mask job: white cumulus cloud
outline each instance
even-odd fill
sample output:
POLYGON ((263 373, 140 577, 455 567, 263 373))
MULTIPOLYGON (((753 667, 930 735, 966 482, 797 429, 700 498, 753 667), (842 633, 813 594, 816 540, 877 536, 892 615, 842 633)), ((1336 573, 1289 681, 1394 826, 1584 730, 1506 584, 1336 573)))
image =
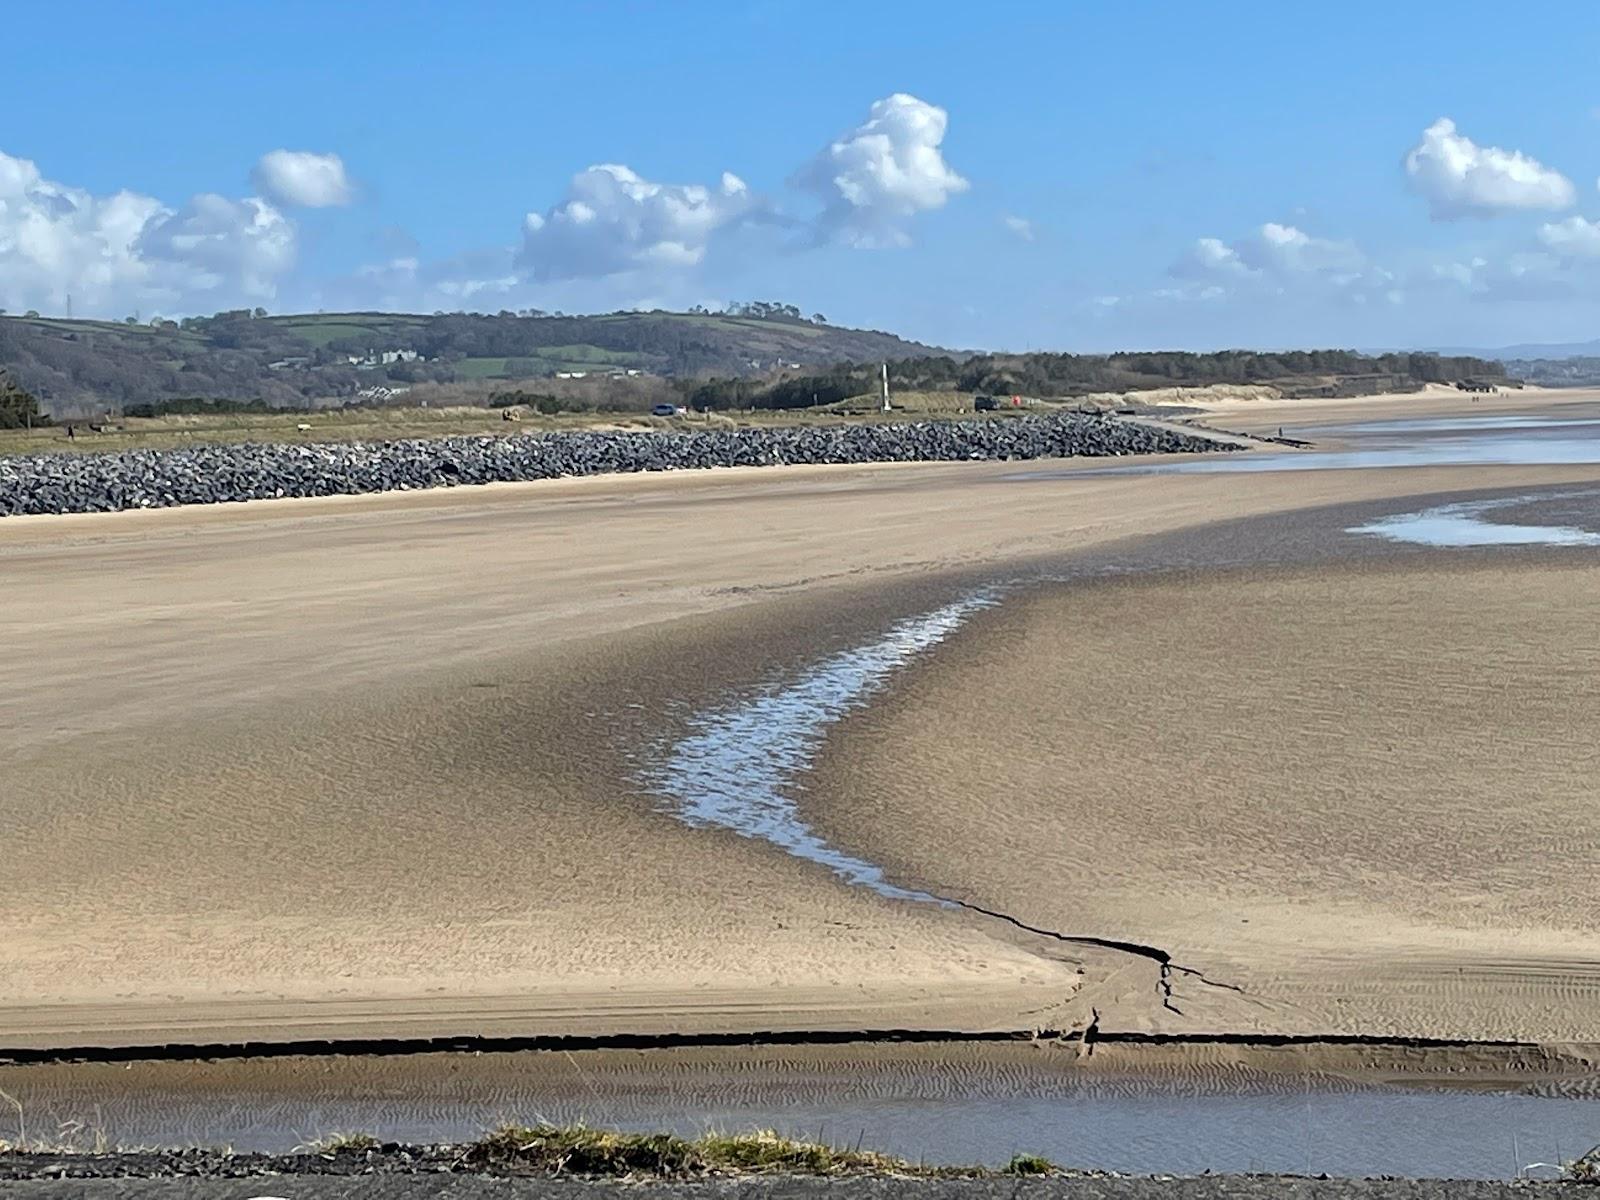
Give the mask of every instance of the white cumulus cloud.
POLYGON ((128 191, 102 196, 46 178, 33 162, 0 153, 0 308, 62 311, 70 295, 76 312, 120 316, 133 309, 183 309, 272 297, 278 277, 293 264, 296 231, 283 215, 261 199, 230 200, 205 193, 176 211, 153 198, 128 191))
POLYGON ((1425 130, 1419 142, 1406 154, 1403 166, 1413 188, 1428 201, 1433 218, 1441 221, 1470 216, 1489 216, 1515 210, 1561 210, 1575 202, 1575 188, 1565 176, 1518 151, 1480 146, 1458 131, 1453 121, 1442 117, 1425 130))
POLYGON ((714 235, 754 214, 759 206, 743 181, 726 172, 716 187, 652 182, 623 165, 599 164, 582 171, 572 179, 565 200, 544 212, 526 215, 518 264, 540 280, 590 278, 643 269, 672 269, 700 264, 714 235))
POLYGON ((190 291, 228 289, 248 297, 263 298, 273 295, 276 279, 293 265, 296 247, 295 228, 281 213, 261 199, 252 197, 236 201, 210 193, 196 196, 180 211, 159 216, 144 227, 134 247, 143 257, 188 273, 185 285, 190 291))
POLYGON ((342 160, 338 155, 276 149, 262 156, 253 169, 251 179, 257 191, 279 205, 310 208, 342 206, 352 201, 353 189, 342 160))
POLYGON ((907 245, 910 238, 905 226, 916 214, 938 208, 970 185, 945 162, 941 148, 949 122, 946 110, 907 94, 897 93, 873 103, 867 121, 828 145, 796 176, 796 183, 818 195, 824 203, 819 229, 821 237, 866 247, 907 245))
POLYGON ((1538 231, 1539 241, 1552 252, 1565 257, 1600 257, 1600 222, 1593 222, 1579 216, 1573 216, 1562 221, 1544 224, 1538 231))

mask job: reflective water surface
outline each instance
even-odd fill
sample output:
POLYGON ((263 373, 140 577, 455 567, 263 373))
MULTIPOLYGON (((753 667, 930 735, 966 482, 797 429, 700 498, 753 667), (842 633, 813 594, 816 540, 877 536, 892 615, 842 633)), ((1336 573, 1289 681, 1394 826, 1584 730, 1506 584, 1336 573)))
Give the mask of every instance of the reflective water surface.
MULTIPOLYGON (((315 1089, 123 1095, 110 1088, 73 1098, 20 1091, 36 1135, 73 1114, 117 1144, 228 1144, 239 1150, 288 1150, 331 1132, 366 1131, 388 1141, 466 1141, 507 1120, 571 1122, 639 1130, 668 1129, 685 1135, 764 1128, 838 1144, 865 1145, 918 1162, 1001 1164, 1019 1152, 1043 1154, 1062 1165, 1133 1173, 1272 1172, 1500 1178, 1554 1173, 1536 1165, 1573 1157, 1600 1140, 1600 1103, 1591 1099, 1441 1090, 1416 1090, 1106 1078, 986 1079, 966 1071, 946 1076, 934 1062, 884 1082, 848 1077, 790 1077, 780 1068, 751 1080, 745 1072, 655 1084, 640 1080, 619 1090, 614 1079, 597 1076, 592 1091, 510 1084, 498 1074, 475 1095, 473 1060, 467 1057, 436 1088, 405 1086, 342 1088, 336 1068, 315 1089)), ((0 1138, 11 1132, 0 1114, 0 1138)))
MULTIPOLYGON (((1178 474, 1320 470, 1455 465, 1561 465, 1600 463, 1600 417, 1569 415, 1518 415, 1508 416, 1386 420, 1339 427, 1311 426, 1286 428, 1284 433, 1320 444, 1332 440, 1351 443, 1347 448, 1249 452, 1209 455, 1179 462, 1144 462, 1083 471, 1074 469, 1074 474, 1178 474)), ((1059 477, 1065 468, 1033 467, 1016 479, 1059 477)))
POLYGON ((950 635, 976 613, 998 602, 998 589, 983 589, 935 610, 897 622, 881 636, 823 659, 794 676, 778 678, 753 692, 691 717, 689 734, 668 747, 660 764, 647 767, 640 782, 662 801, 663 808, 693 827, 723 827, 744 836, 766 840, 794 855, 826 866, 846 881, 894 899, 933 901, 934 897, 888 884, 880 867, 844 853, 818 836, 799 814, 797 794, 829 727, 882 689, 895 672, 950 635))
MULTIPOLYGON (((1438 547, 1505 546, 1515 545, 1600 546, 1600 532, 1569 525, 1519 523, 1490 519, 1489 514, 1509 513, 1554 499, 1572 499, 1572 493, 1558 497, 1524 495, 1453 503, 1387 517, 1365 524, 1351 527, 1348 532, 1372 535, 1395 541, 1438 547)), ((1589 500, 1600 499, 1595 493, 1582 493, 1589 500)))

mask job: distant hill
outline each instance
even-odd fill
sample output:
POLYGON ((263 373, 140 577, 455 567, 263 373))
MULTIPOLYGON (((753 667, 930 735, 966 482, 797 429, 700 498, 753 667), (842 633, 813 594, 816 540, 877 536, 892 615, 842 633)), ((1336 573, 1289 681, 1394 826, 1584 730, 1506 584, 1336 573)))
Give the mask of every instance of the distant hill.
POLYGON ((1600 356, 1571 355, 1562 357, 1542 358, 1506 359, 1502 364, 1511 377, 1536 385, 1551 387, 1590 387, 1600 384, 1600 356))
POLYGON ((1468 355, 1501 361, 1524 360, 1557 360, 1567 358, 1600 358, 1600 339, 1571 343, 1525 343, 1491 349, 1479 348, 1442 348, 1432 352, 1446 355, 1468 355))
POLYGON ((414 384, 550 378, 557 375, 756 376, 847 362, 911 358, 948 353, 886 333, 836 327, 783 305, 755 304, 730 312, 631 312, 595 315, 325 313, 275 316, 244 310, 182 321, 137 324, 35 317, 0 317, 0 366, 56 416, 121 410, 129 405, 189 398, 256 400, 283 407, 344 401, 414 384))

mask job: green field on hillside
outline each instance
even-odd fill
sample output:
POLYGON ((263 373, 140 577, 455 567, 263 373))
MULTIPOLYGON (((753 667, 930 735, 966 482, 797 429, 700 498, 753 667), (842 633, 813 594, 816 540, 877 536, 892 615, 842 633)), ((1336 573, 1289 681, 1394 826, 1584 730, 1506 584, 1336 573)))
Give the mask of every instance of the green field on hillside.
POLYGON ((384 314, 319 314, 307 316, 263 318, 264 322, 292 336, 302 338, 319 348, 334 342, 351 338, 367 338, 374 342, 373 349, 392 348, 409 338, 421 325, 420 320, 404 316, 391 316, 384 314))
POLYGON ((480 358, 465 358, 453 364, 454 370, 459 377, 470 380, 497 379, 507 378, 506 369, 507 357, 482 357, 480 358))

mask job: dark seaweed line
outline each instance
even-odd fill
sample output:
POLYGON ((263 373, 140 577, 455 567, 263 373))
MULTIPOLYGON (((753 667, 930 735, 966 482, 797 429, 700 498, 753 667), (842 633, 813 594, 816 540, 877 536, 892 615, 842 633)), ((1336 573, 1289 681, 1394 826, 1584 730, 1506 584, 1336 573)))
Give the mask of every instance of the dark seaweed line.
MULTIPOLYGON (((896 1044, 1041 1042, 1076 1046, 1086 1041, 1086 1030, 859 1029, 734 1032, 703 1032, 347 1038, 67 1047, 0 1047, 0 1065, 38 1065, 72 1063, 122 1063, 138 1061, 229 1061, 307 1056, 326 1057, 400 1056, 437 1053, 487 1053, 728 1047, 741 1048, 896 1044)), ((1088 1037, 1095 1043, 1160 1046, 1233 1046, 1245 1048, 1318 1047, 1367 1047, 1405 1050, 1456 1049, 1540 1050, 1540 1043, 1530 1041, 1329 1034, 1158 1033, 1095 1029, 1088 1037)))

